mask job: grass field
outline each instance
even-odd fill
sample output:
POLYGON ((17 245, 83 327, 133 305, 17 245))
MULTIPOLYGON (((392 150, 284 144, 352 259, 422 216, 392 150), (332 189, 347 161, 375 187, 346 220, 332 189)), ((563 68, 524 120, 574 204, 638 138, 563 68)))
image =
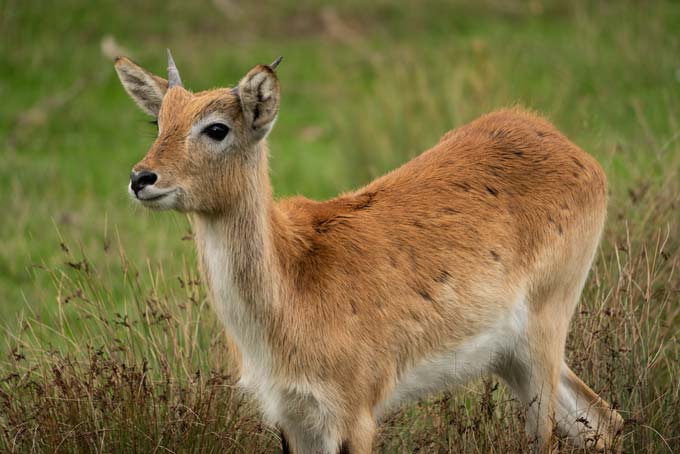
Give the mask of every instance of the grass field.
MULTIPOLYGON (((277 434, 260 422, 247 400, 232 390, 221 329, 214 321, 198 278, 188 222, 182 215, 144 212, 129 201, 126 190, 130 168, 144 155, 156 132, 122 90, 112 66, 112 55, 122 51, 152 71, 163 73, 166 46, 172 49, 186 85, 195 90, 234 84, 251 66, 285 55, 279 71, 283 93, 281 114, 270 140, 273 185, 278 196, 299 194, 322 199, 363 184, 430 147, 446 131, 495 108, 518 104, 540 111, 602 164, 610 180, 610 206, 605 235, 568 340, 569 364, 588 384, 619 408, 627 423, 623 437, 625 453, 677 452, 680 448, 680 276, 680 5, 676 2, 441 1, 413 2, 351 0, 331 7, 318 0, 245 5, 232 0, 113 2, 0 0, 0 234, 0 315, 4 337, 0 367, 0 451, 33 452, 253 452, 278 450, 277 434)), ((493 376, 477 383, 415 404, 390 417, 380 428, 379 452, 524 452, 522 411, 493 376)))

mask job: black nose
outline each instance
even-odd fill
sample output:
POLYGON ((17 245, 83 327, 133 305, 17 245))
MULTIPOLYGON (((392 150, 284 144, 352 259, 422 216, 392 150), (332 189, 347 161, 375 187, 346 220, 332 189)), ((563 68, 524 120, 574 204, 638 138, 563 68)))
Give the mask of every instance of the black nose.
POLYGON ((131 188, 136 194, 145 187, 152 185, 157 181, 158 177, 156 173, 148 171, 142 171, 138 172, 132 171, 130 178, 130 182, 131 188))

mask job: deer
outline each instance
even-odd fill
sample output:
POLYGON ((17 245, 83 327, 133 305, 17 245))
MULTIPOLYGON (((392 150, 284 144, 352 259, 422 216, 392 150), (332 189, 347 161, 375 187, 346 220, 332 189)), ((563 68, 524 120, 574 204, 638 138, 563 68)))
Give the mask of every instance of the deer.
POLYGON ((564 361, 568 328, 596 253, 605 222, 608 196, 606 175, 598 162, 536 113, 516 106, 496 111, 444 134, 437 144, 400 167, 355 190, 323 202, 297 196, 274 200, 269 176, 267 139, 279 114, 281 88, 276 69, 282 59, 252 68, 235 86, 193 93, 184 87, 169 49, 167 80, 152 73, 125 57, 116 58, 115 69, 123 86, 134 102, 157 122, 158 134, 144 158, 133 167, 127 192, 136 202, 151 210, 174 210, 188 214, 197 250, 200 273, 213 308, 233 347, 239 387, 254 399, 265 421, 281 431, 282 451, 297 453, 371 453, 379 421, 400 405, 489 374, 497 375, 526 407, 526 434, 535 453, 554 450, 556 433, 578 446, 618 451, 623 420, 619 413, 582 381, 564 361))

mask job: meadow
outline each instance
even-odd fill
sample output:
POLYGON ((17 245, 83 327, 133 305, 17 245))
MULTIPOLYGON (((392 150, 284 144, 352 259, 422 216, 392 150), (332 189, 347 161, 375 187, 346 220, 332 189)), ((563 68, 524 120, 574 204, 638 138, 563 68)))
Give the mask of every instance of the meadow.
MULTIPOLYGON (((432 146, 444 132, 502 106, 521 105, 546 115, 574 142, 598 158, 610 180, 610 204, 605 234, 573 323, 567 347, 568 363, 579 376, 620 411, 627 423, 621 436, 625 453, 679 452, 680 437, 680 7, 677 2, 510 0, 399 2, 350 0, 334 6, 318 0, 238 3, 234 0, 117 2, 0 0, 0 324, 0 452, 278 452, 278 433, 261 422, 248 399, 233 388, 222 330, 213 316, 197 271, 190 226, 183 214, 146 212, 129 201, 126 189, 131 168, 152 144, 156 129, 126 96, 113 69, 113 57, 121 52, 159 75, 165 73, 165 47, 171 48, 186 85, 193 90, 232 85, 254 65, 285 56, 278 72, 282 85, 282 108, 270 140, 272 181, 277 197, 299 194, 321 200, 362 185, 432 146)), ((497 378, 490 377, 403 408, 383 422, 375 452, 521 453, 528 449, 523 434, 523 410, 497 378)), ((581 452, 560 442, 560 452, 581 452)))

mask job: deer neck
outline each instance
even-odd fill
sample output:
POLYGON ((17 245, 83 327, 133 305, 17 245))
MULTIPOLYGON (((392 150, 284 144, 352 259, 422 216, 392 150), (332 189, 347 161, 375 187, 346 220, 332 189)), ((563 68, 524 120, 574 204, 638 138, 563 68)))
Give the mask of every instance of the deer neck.
POLYGON ((276 258, 273 229, 276 224, 273 219, 276 215, 268 175, 266 146, 262 143, 257 151, 258 155, 251 164, 255 166, 255 171, 242 181, 241 195, 226 210, 211 214, 197 213, 193 215, 192 220, 203 279, 207 285, 217 314, 242 351, 244 358, 262 356, 262 349, 267 347, 267 336, 271 335, 275 316, 274 312, 277 302, 279 272, 276 258))

